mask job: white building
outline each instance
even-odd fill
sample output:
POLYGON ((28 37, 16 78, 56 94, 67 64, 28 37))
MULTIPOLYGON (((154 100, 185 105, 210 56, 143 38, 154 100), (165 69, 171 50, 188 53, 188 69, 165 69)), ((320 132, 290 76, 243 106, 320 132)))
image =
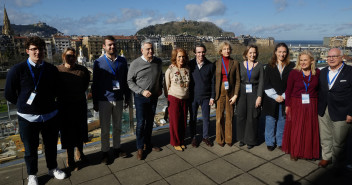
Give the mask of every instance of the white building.
POLYGON ((352 47, 352 36, 350 36, 347 40, 346 47, 352 47))

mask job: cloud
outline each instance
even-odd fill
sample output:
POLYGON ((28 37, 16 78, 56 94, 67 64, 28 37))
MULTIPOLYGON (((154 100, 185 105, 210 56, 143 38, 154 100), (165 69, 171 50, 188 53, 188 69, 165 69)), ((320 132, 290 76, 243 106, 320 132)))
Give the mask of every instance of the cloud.
POLYGON ((38 3, 42 1, 40 0, 14 0, 15 5, 19 6, 20 7, 28 7, 33 6, 33 5, 38 3))
POLYGON ((119 16, 115 16, 110 18, 106 20, 106 23, 110 24, 121 23, 129 21, 132 19, 133 19, 142 15, 142 11, 134 9, 124 8, 122 8, 121 11, 122 15, 118 17, 119 16))
POLYGON ((190 4, 186 5, 185 9, 187 10, 190 18, 193 19, 199 19, 211 16, 221 15, 225 15, 224 14, 226 10, 226 7, 222 1, 220 0, 207 0, 200 4, 190 4))
POLYGON ((338 32, 340 32, 344 30, 349 30, 351 33, 352 29, 352 23, 344 23, 346 24, 342 24, 336 27, 335 31, 338 32))
POLYGON ((267 35, 278 34, 284 32, 288 32, 293 31, 299 28, 303 27, 303 25, 299 24, 279 24, 281 25, 277 25, 265 26, 258 26, 250 29, 249 32, 250 32, 255 35, 267 35))
POLYGON ((288 5, 287 0, 274 0, 274 3, 276 7, 278 12, 280 12, 284 10, 287 6, 288 5))
POLYGON ((351 6, 340 9, 343 11, 351 11, 352 9, 352 4, 351 6))
POLYGON ((144 11, 143 14, 141 18, 136 18, 133 22, 133 23, 135 26, 136 30, 146 27, 150 25, 160 24, 164 24, 164 23, 177 20, 181 20, 181 18, 174 16, 176 15, 172 12, 168 12, 164 14, 161 14, 155 11, 144 11))
POLYGON ((142 28, 146 27, 150 25, 161 24, 175 20, 176 19, 172 19, 165 17, 156 18, 150 17, 146 17, 144 18, 139 18, 135 19, 134 24, 135 25, 137 30, 141 29, 142 28))
MULTIPOLYGON (((7 7, 7 13, 9 17, 11 24, 24 25, 29 24, 33 24, 39 21, 41 19, 38 16, 31 14, 23 12, 16 11, 12 9, 8 9, 7 7)), ((1 21, 3 20, 3 16, 1 16, 1 21)), ((3 11, 1 11, 1 15, 3 15, 3 11)))

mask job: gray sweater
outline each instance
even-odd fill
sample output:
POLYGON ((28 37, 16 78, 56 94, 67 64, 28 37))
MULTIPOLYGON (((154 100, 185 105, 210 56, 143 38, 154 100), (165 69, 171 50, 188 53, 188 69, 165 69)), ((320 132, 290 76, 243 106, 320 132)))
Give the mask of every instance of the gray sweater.
POLYGON ((157 95, 161 92, 162 86, 162 60, 156 57, 153 57, 153 60, 150 62, 145 61, 140 57, 131 62, 129 69, 127 78, 127 82, 130 89, 137 94, 143 94, 141 93, 145 90, 151 91, 152 95, 157 95))

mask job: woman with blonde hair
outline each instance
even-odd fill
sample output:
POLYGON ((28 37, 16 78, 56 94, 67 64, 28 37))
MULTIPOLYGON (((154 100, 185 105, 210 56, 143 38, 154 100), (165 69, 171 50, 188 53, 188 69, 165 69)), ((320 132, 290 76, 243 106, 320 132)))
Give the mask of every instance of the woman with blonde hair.
POLYGON ((59 112, 61 122, 60 127, 62 148, 67 150, 67 166, 72 170, 78 170, 74 157, 74 148, 77 147, 77 155, 78 160, 87 160, 83 152, 83 143, 88 141, 87 112, 86 91, 88 87, 90 79, 90 74, 86 67, 76 64, 76 53, 74 48, 69 47, 64 50, 62 56, 63 64, 57 66, 59 73, 60 84, 58 84, 60 88, 58 96, 59 112))
POLYGON ((297 59, 296 66, 290 73, 288 79, 286 93, 286 120, 283 138, 282 149, 285 152, 291 154, 291 160, 297 160, 298 158, 313 159, 318 159, 319 157, 320 146, 319 141, 319 128, 317 108, 318 92, 318 83, 320 70, 315 68, 315 61, 311 52, 307 50, 300 53, 297 59))
POLYGON ((215 63, 216 68, 215 75, 216 80, 215 85, 215 90, 216 94, 215 99, 217 107, 216 110, 216 142, 222 147, 227 144, 232 147, 232 126, 233 112, 234 112, 232 104, 236 102, 240 86, 239 63, 231 58, 230 55, 232 51, 231 45, 227 42, 222 42, 219 47, 219 53, 221 57, 215 63))
POLYGON ((170 144, 178 151, 183 151, 185 148, 184 140, 187 121, 188 108, 189 86, 190 81, 188 63, 189 61, 187 53, 184 49, 177 48, 172 51, 171 64, 165 73, 165 86, 164 90, 165 95, 168 99, 169 106, 168 107, 169 114, 170 130, 170 144))

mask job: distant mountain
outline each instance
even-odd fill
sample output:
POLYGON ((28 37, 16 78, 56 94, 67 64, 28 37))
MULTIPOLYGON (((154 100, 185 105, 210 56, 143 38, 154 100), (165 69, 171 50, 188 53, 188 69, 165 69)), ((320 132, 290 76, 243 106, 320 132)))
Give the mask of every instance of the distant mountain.
MULTIPOLYGON (((19 25, 11 24, 11 27, 14 31, 15 35, 27 36, 34 35, 45 37, 49 37, 55 34, 62 33, 55 28, 50 26, 45 23, 41 22, 38 23, 29 25, 19 25)), ((2 26, 0 26, 0 30, 2 30, 2 26)))
POLYGON ((159 35, 163 36, 168 35, 176 35, 185 34, 197 36, 234 36, 236 35, 232 32, 226 32, 224 31, 213 23, 212 22, 208 22, 188 21, 185 20, 181 21, 176 21, 168 22, 163 24, 159 24, 153 25, 143 28, 136 32, 136 35, 159 35))

